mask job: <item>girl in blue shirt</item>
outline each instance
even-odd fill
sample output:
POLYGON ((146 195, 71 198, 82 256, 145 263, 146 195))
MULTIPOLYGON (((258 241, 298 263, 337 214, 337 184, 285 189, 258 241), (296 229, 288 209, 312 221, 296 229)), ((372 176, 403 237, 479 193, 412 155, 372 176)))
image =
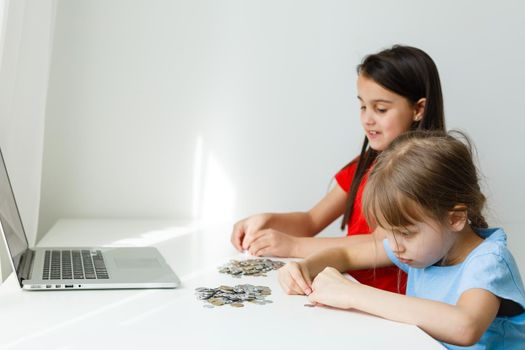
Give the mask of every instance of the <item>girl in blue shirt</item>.
POLYGON ((470 146, 448 133, 416 131, 401 135, 379 156, 363 193, 363 209, 370 225, 385 231, 386 237, 382 245, 372 241, 349 247, 330 249, 309 257, 301 262, 290 262, 279 271, 280 284, 288 294, 306 294, 311 302, 346 309, 356 309, 388 319, 416 325, 451 349, 525 349, 525 291, 516 263, 506 245, 506 235, 501 228, 489 228, 482 214, 485 198, 481 192, 470 146), (394 264, 408 273, 407 294, 400 295, 357 283, 345 278, 339 271, 389 266, 394 264))

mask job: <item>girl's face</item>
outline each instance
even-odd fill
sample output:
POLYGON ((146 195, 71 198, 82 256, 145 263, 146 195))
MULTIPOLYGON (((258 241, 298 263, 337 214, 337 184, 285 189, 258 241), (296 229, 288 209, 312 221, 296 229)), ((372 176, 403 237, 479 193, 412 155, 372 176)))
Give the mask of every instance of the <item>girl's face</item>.
POLYGON ((357 80, 357 85, 358 97, 361 107, 360 118, 371 148, 377 151, 382 151, 399 135, 409 130, 413 122, 417 121, 421 118, 424 107, 424 101, 421 109, 421 100, 416 104, 412 104, 404 97, 384 88, 373 80, 360 74, 357 80))
POLYGON ((387 236, 390 247, 398 259, 402 262, 416 268, 424 268, 432 265, 441 260, 448 255, 454 244, 457 236, 454 231, 448 229, 435 220, 428 218, 423 222, 419 222, 405 228, 397 228, 392 232, 388 231, 387 236))

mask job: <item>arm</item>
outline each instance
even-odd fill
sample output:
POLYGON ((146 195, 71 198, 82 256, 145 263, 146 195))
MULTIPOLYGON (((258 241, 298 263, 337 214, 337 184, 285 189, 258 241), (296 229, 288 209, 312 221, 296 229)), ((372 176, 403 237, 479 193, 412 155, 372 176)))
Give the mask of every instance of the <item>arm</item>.
POLYGON ((381 242, 385 237, 385 231, 378 227, 370 234, 364 234, 341 237, 301 237, 296 239, 292 252, 292 257, 306 257, 328 249, 340 247, 347 248, 364 243, 371 242, 381 242))
POLYGON ((308 269, 310 273, 310 277, 314 278, 319 273, 326 267, 331 267, 340 272, 344 272, 350 270, 357 270, 383 267, 393 265, 383 248, 381 241, 377 241, 372 235, 363 235, 369 239, 344 247, 333 248, 324 250, 318 253, 311 255, 302 262, 308 269))
MULTIPOLYGON (((329 248, 340 247, 347 247, 372 240, 371 236, 366 234, 347 237, 311 237, 321 231, 342 214, 346 203, 347 193, 336 185, 327 195, 308 212, 301 212, 277 214, 260 214, 241 221, 235 225, 232 235, 232 243, 239 251, 247 250, 254 256, 305 257, 329 248)), ((382 240, 384 232, 375 230, 376 239, 382 240)))
POLYGON ((334 248, 322 251, 309 257, 301 262, 289 262, 279 270, 279 282, 287 294, 304 294, 309 295, 312 291, 312 285, 311 280, 328 266, 335 270, 340 271, 354 270, 378 267, 391 266, 392 263, 382 248, 381 243, 372 239, 344 248, 334 248))
POLYGON ((339 186, 336 186, 308 212, 280 213, 268 213, 255 215, 242 220, 235 224, 232 232, 231 239, 232 244, 240 251, 247 249, 254 255, 265 255, 261 253, 256 253, 260 250, 267 247, 265 254, 285 256, 290 256, 291 254, 280 255, 274 253, 277 243, 284 243, 274 241, 279 236, 286 236, 286 246, 284 250, 287 251, 296 244, 296 237, 311 237, 318 233, 332 222, 343 213, 347 195, 339 186), (254 248, 251 244, 259 240, 254 248))
POLYGON ((311 237, 317 234, 321 231, 336 219, 343 213, 345 207, 347 196, 346 192, 337 185, 312 208, 306 212, 278 213, 266 214, 269 216, 263 228, 272 228, 295 237, 311 237))
POLYGON ((500 306, 500 299, 488 291, 481 289, 470 289, 462 294, 456 305, 452 305, 435 301, 393 293, 349 281, 332 269, 325 269, 314 281, 312 286, 313 292, 309 297, 310 301, 347 309, 352 308, 395 321, 416 325, 438 340, 457 345, 466 346, 475 344, 480 338, 494 319, 500 306))

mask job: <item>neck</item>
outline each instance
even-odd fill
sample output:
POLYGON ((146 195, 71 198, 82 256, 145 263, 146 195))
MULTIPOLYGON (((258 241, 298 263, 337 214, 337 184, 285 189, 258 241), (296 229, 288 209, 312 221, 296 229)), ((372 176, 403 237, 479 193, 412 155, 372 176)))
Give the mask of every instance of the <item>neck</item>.
POLYGON ((474 250, 482 241, 483 243, 483 238, 477 235, 471 227, 467 223, 462 231, 452 233, 458 236, 457 237, 453 245, 449 251, 446 257, 443 261, 443 265, 455 265, 463 262, 473 249, 474 250))

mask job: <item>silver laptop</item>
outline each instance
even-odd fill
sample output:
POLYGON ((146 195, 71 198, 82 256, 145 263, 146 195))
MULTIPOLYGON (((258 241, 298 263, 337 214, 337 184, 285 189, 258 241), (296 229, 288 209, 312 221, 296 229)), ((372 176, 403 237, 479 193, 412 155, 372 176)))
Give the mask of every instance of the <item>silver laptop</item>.
POLYGON ((174 288, 180 285, 180 280, 167 264, 156 248, 150 247, 95 248, 91 247, 29 248, 28 243, 7 171, 3 156, 0 150, 0 230, 5 241, 12 261, 12 266, 21 287, 26 290, 100 289, 161 288, 174 288))

